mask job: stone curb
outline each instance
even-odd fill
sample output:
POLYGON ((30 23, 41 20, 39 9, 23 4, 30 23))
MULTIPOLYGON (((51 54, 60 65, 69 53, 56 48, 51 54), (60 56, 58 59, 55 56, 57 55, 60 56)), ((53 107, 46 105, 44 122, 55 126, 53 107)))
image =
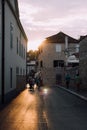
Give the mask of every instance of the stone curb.
POLYGON ((58 86, 59 88, 64 90, 80 98, 86 101, 87 101, 87 97, 84 96, 73 91, 65 88, 61 86, 58 86))

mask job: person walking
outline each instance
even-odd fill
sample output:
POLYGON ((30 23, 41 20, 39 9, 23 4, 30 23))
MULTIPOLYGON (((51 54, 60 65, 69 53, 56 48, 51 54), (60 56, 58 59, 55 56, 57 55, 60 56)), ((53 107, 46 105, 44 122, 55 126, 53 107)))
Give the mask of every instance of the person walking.
POLYGON ((81 90, 80 89, 81 80, 79 76, 79 72, 77 75, 76 73, 75 80, 77 91, 81 90))
POLYGON ((31 76, 29 80, 30 90, 34 89, 34 80, 31 76))
POLYGON ((70 80, 71 79, 69 74, 67 73, 65 77, 66 83, 66 87, 69 88, 70 80))

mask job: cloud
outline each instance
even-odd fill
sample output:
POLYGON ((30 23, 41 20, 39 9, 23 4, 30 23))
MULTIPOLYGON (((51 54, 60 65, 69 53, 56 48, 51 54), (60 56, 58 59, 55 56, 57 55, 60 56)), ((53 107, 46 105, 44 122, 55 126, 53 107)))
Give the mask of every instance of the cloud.
POLYGON ((53 34, 60 32, 58 31, 63 31, 66 33, 70 34, 71 36, 78 37, 78 36, 83 34, 83 35, 87 33, 87 6, 87 0, 60 0, 39 0, 19 0, 19 4, 20 18, 24 28, 28 36, 31 41, 44 38, 48 37, 50 35, 55 35, 53 34))

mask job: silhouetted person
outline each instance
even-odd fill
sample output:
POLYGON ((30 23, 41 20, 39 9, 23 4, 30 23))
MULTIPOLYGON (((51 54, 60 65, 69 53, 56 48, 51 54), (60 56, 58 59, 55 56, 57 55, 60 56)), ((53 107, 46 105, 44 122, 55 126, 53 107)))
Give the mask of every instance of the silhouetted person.
POLYGON ((70 75, 68 74, 67 73, 65 77, 66 83, 66 87, 69 88, 70 80, 70 75))
POLYGON ((79 76, 79 75, 78 73, 75 77, 75 81, 77 89, 78 92, 80 90, 80 86, 81 80, 79 76))
POLYGON ((35 79, 31 78, 29 80, 30 89, 33 89, 34 85, 34 80, 35 79))

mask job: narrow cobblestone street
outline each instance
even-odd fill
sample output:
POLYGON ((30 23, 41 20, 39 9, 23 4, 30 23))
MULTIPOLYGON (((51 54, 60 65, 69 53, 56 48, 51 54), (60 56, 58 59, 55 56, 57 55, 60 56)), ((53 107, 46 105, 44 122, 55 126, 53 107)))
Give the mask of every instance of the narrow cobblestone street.
POLYGON ((45 87, 47 88, 42 88, 39 92, 37 89, 33 92, 31 92, 27 89, 22 92, 7 106, 2 110, 0 112, 0 130, 87 130, 87 102, 84 101, 62 90, 57 87, 53 88, 49 88, 45 87))

